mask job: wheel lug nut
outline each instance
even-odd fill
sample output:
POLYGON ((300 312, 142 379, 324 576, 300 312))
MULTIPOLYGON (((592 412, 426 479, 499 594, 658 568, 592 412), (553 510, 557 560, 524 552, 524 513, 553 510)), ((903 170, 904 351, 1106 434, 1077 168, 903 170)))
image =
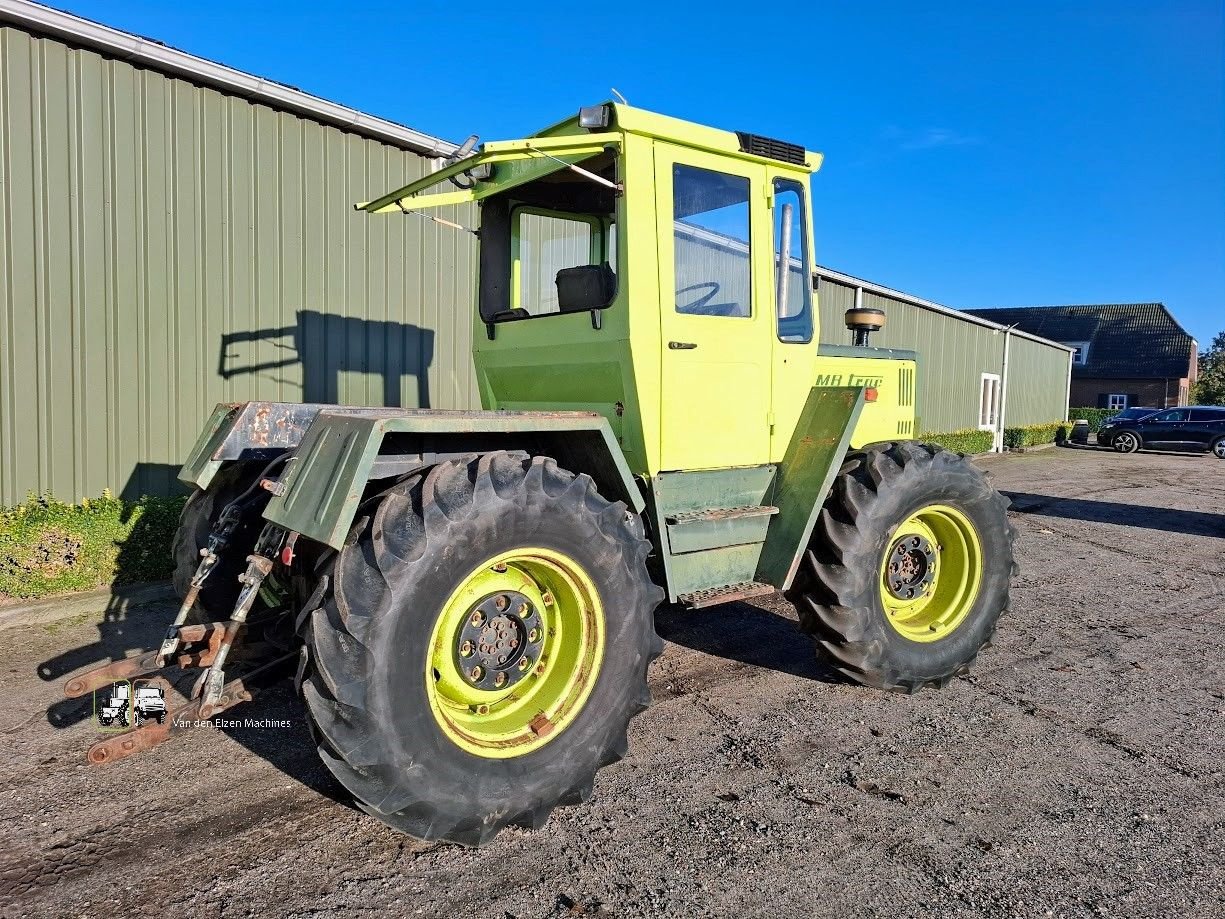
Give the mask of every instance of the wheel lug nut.
POLYGON ((545 591, 541 596, 543 603, 547 605, 552 605, 554 601, 553 594, 552 596, 551 592, 545 591))
POLYGON ((526 602, 522 602, 517 609, 517 614, 521 617, 526 615, 529 611, 529 607, 526 602))
POLYGON ((520 659, 518 666, 519 671, 526 671, 530 665, 531 661, 526 656, 520 659))
POLYGON ((470 621, 471 625, 476 626, 480 626, 484 621, 484 614, 479 610, 473 612, 470 621))
POLYGON ((500 687, 504 685, 507 681, 507 675, 501 672, 496 675, 495 680, 495 686, 500 687))
POLYGON ((465 640, 460 647, 460 652, 462 656, 470 656, 473 652, 473 646, 471 641, 465 640))
POLYGON ((471 677, 474 681, 478 681, 485 675, 482 667, 478 665, 472 668, 470 672, 471 677))
POLYGON ((536 675, 541 675, 545 672, 546 666, 543 660, 538 663, 534 671, 536 675))
POLYGON ((504 595, 498 595, 494 600, 495 607, 500 611, 504 611, 509 605, 509 599, 504 595))
POLYGON ((529 631, 528 636, 528 642, 534 643, 540 640, 541 634, 539 628, 534 628, 529 631))

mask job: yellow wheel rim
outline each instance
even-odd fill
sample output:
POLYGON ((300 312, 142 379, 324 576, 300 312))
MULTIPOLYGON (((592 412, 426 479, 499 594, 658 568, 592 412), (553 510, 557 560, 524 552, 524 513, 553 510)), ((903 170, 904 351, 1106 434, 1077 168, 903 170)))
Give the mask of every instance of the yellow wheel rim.
POLYGON ((538 749, 563 732, 583 708, 595 684, 603 658, 606 627, 604 609, 593 581, 578 563, 561 552, 541 548, 524 548, 497 555, 468 573, 445 602, 432 631, 425 674, 428 701, 437 724, 450 740, 470 753, 487 758, 516 758, 538 749))
POLYGON ((929 505, 916 511, 899 524, 886 544, 880 566, 879 589, 887 620, 892 628, 909 640, 920 642, 932 642, 946 637, 958 628, 968 615, 979 593, 982 570, 982 550, 979 535, 969 518, 959 510, 945 505, 929 505))

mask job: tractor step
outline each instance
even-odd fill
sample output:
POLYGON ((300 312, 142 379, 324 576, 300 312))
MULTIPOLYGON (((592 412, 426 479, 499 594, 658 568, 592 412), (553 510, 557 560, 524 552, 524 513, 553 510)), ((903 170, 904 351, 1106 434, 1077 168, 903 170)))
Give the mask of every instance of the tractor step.
POLYGON ((681 605, 692 610, 774 593, 776 588, 770 585, 758 582, 740 582, 714 588, 706 588, 679 595, 678 600, 681 605))
POLYGON ((667 516, 666 520, 668 524, 679 525, 771 516, 779 514, 779 508, 772 506, 760 506, 748 505, 739 507, 725 508, 715 508, 674 514, 667 516))

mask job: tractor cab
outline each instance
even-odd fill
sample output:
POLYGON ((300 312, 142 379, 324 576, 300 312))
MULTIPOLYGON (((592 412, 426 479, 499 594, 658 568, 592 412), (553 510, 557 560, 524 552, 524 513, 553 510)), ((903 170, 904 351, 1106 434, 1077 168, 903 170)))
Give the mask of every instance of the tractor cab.
MULTIPOLYGON (((818 371, 817 324, 809 177, 823 157, 792 144, 751 134, 722 131, 616 104, 596 105, 525 140, 489 143, 446 168, 358 208, 368 211, 434 214, 438 208, 475 203, 480 249, 473 352, 485 409, 597 411, 609 421, 631 469, 637 474, 756 465, 780 461, 818 371)), ((450 223, 466 219, 461 208, 450 223)))

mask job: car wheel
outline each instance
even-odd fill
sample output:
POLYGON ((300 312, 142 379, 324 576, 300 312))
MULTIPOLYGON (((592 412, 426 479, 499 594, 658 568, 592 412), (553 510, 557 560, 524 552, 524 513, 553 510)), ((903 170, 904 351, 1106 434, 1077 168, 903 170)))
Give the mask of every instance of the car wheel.
POLYGON ((1216 458, 1225 460, 1225 437, 1220 437, 1212 443, 1211 451, 1216 458))
POLYGON ((1112 448, 1117 452, 1124 453, 1133 453, 1139 451, 1141 444, 1139 437, 1135 434, 1129 431, 1125 431, 1117 434, 1112 438, 1111 443, 1112 448))

